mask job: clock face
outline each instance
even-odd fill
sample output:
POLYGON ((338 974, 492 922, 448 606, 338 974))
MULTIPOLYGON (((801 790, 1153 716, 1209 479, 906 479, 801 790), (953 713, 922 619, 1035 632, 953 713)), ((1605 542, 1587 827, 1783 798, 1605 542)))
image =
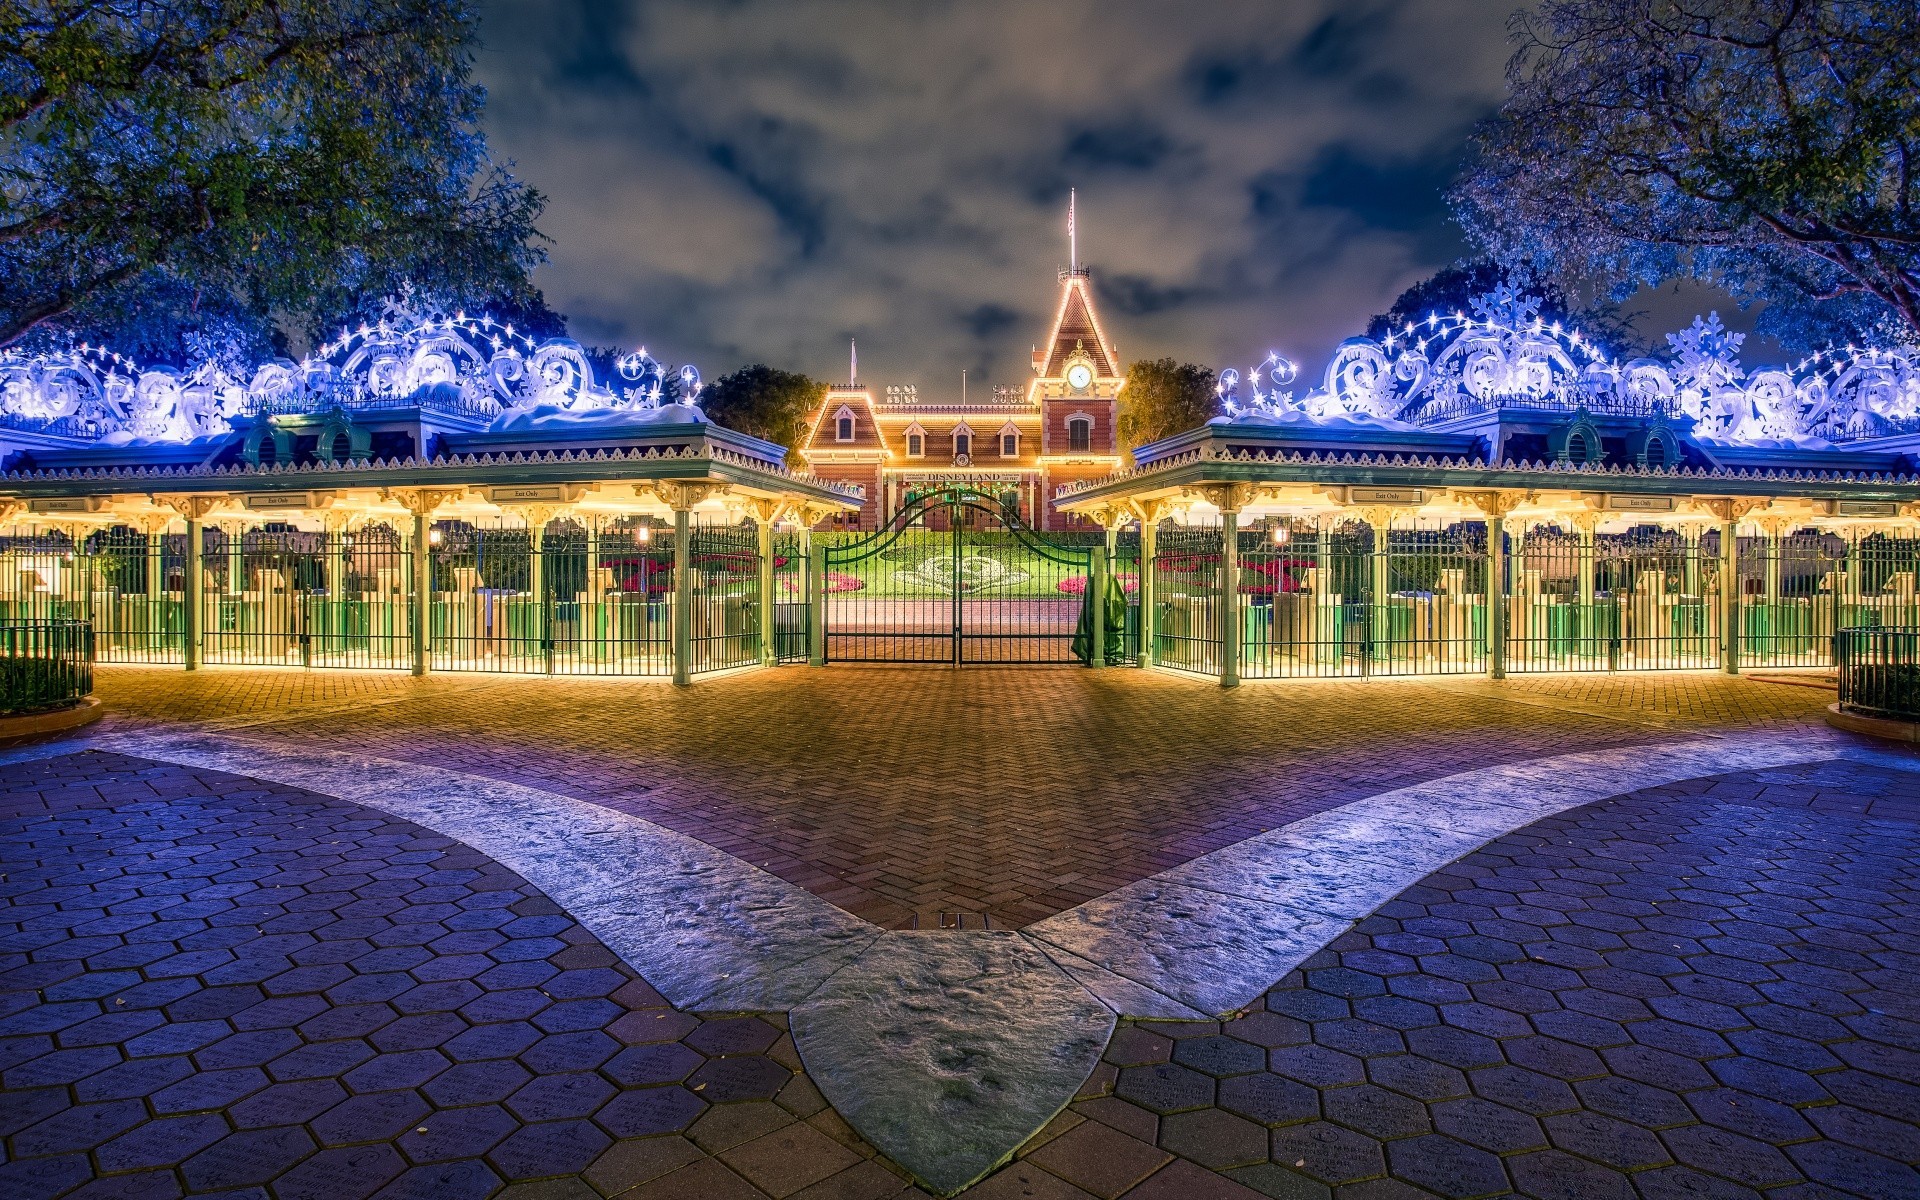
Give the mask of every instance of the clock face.
POLYGON ((1077 390, 1088 387, 1092 379, 1091 368, 1084 364, 1075 364, 1068 371, 1066 377, 1067 381, 1071 387, 1077 390))

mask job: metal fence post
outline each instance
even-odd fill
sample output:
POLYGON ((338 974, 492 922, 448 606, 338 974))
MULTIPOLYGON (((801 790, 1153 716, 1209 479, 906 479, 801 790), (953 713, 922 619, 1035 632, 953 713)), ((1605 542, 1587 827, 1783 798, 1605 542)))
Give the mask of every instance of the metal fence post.
POLYGON ((676 505, 674 509, 674 560, 672 634, 673 683, 677 686, 690 686, 692 659, 692 609, 693 599, 691 557, 691 514, 685 506, 676 505))

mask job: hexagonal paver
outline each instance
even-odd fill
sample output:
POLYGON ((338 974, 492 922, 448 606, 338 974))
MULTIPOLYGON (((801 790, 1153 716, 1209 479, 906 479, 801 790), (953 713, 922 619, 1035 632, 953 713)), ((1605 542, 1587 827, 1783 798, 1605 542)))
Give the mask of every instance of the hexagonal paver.
POLYGON ((1271 1154, 1274 1161, 1329 1185, 1336 1185, 1374 1178, 1384 1173, 1384 1160, 1380 1142, 1358 1133, 1324 1121, 1278 1128, 1271 1134, 1271 1154))
POLYGON ((1115 1089, 1116 1095, 1159 1113, 1165 1114, 1207 1107, 1214 1101, 1215 1087, 1213 1079, 1199 1072, 1173 1064, 1154 1064, 1121 1070, 1115 1089))

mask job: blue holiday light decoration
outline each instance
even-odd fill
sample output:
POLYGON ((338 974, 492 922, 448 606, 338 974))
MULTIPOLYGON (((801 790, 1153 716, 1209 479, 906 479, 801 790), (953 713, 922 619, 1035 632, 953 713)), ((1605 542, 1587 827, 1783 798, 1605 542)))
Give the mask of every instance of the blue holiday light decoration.
MULTIPOLYGON (((101 440, 182 442, 230 434, 235 419, 341 410, 349 412, 413 406, 460 411, 491 419, 523 414, 656 409, 665 399, 665 371, 643 348, 618 360, 611 380, 599 381, 584 346, 568 338, 535 341, 505 322, 460 313, 378 321, 344 332, 297 363, 283 358, 260 364, 243 380, 211 360, 184 372, 166 367, 142 367, 125 357, 86 343, 51 353, 0 352, 0 421, 9 426, 101 440)), ((678 370, 677 403, 695 405, 702 384, 698 370, 687 365, 678 370)))
MULTIPOLYGON (((1348 338, 1332 354, 1318 387, 1296 396, 1297 366, 1276 352, 1244 374, 1229 368, 1218 377, 1222 407, 1230 418, 1428 426, 1499 409, 1517 407, 1666 418, 1708 440, 1748 445, 1852 441, 1920 427, 1920 351, 1915 348, 1828 348, 1790 367, 1748 371, 1738 362, 1743 335, 1726 330, 1715 313, 1668 337, 1669 355, 1618 360, 1576 330, 1540 318, 1540 300, 1504 286, 1474 300, 1471 313, 1435 314, 1378 338, 1348 338)), ((341 409, 348 412, 411 406, 460 411, 495 420, 536 418, 541 414, 656 410, 670 394, 667 371, 642 348, 617 360, 608 379, 599 379, 584 347, 568 338, 536 340, 490 316, 399 314, 344 332, 297 363, 282 358, 261 364, 244 380, 212 360, 183 370, 142 365, 89 343, 50 353, 0 352, 0 424, 87 439, 182 442, 227 435, 237 419, 341 409)), ((698 369, 684 365, 670 382, 677 404, 696 405, 702 384, 698 369)))
POLYGON ((1849 441, 1907 431, 1920 422, 1920 352, 1913 348, 1829 348, 1791 367, 1746 371, 1738 360, 1744 335, 1726 330, 1715 312, 1667 338, 1671 357, 1616 360, 1578 332, 1539 317, 1539 300, 1504 286, 1474 300, 1472 313, 1432 314, 1378 339, 1352 337, 1335 349, 1318 388, 1298 399, 1282 387, 1293 379, 1292 364, 1276 354, 1248 374, 1249 395, 1242 398, 1239 372, 1222 371, 1218 387, 1226 414, 1235 419, 1366 422, 1429 426, 1506 407, 1664 418, 1690 427, 1695 437, 1732 444, 1814 444, 1849 441))

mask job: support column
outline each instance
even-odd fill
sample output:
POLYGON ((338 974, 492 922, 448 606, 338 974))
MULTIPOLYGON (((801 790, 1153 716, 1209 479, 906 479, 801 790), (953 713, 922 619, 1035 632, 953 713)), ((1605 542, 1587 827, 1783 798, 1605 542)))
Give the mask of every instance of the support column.
POLYGON ((1504 538, 1504 519, 1526 500, 1525 494, 1494 491, 1461 491, 1455 496, 1476 506, 1486 518, 1487 536, 1484 627, 1486 632, 1488 677, 1497 680, 1506 678, 1506 640, 1507 610, 1505 589, 1506 557, 1504 538))
POLYGON ((1703 501, 1703 506, 1721 521, 1720 552, 1720 604, 1722 668, 1728 674, 1739 674, 1741 600, 1738 564, 1738 529, 1741 522, 1754 510, 1770 503, 1770 499, 1750 498, 1714 498, 1703 501))
POLYGON ((812 544, 810 529, 807 536, 807 582, 809 666, 825 666, 826 642, 826 575, 824 559, 825 547, 812 544))
POLYGON ((431 632, 430 626, 432 577, 429 512, 423 507, 414 510, 411 563, 412 573, 409 602, 412 654, 411 674, 424 677, 429 671, 431 632))
POLYGON ((431 525, 432 515, 439 506, 464 494, 464 489, 441 489, 419 488, 393 492, 391 497, 414 515, 411 554, 411 586, 409 599, 412 651, 412 675, 423 676, 429 673, 431 644, 432 550, 431 525))
POLYGON ((1389 557, 1391 513, 1383 508, 1372 507, 1361 510, 1361 514, 1373 533, 1373 552, 1370 558, 1368 629, 1372 646, 1372 657, 1377 661, 1387 658, 1389 653, 1384 644, 1389 641, 1388 600, 1390 585, 1389 557))
POLYGON ((315 648, 324 653, 337 653, 346 650, 352 625, 345 594, 347 525, 353 514, 328 508, 320 513, 323 535, 323 560, 325 596, 317 605, 320 621, 318 646, 314 646, 315 632, 311 624, 316 604, 310 595, 305 600, 307 622, 303 627, 307 636, 302 655, 308 666, 315 648))
POLYGON ((183 604, 185 631, 184 664, 186 670, 195 670, 201 665, 206 614, 204 559, 204 523, 199 516, 189 516, 186 521, 187 535, 186 566, 183 588, 183 604))
MULTIPOLYGON (((1106 547, 1092 547, 1089 552, 1088 593, 1090 601, 1090 640, 1087 666, 1098 669, 1105 666, 1106 616, 1105 595, 1109 559, 1106 547)), ((1109 542, 1113 538, 1109 532, 1109 542)))
POLYGON ((1738 563, 1738 522, 1733 520, 1722 521, 1720 549, 1720 574, 1723 671, 1728 674, 1738 675, 1740 644, 1738 627, 1740 616, 1741 586, 1738 563))
POLYGON ((1157 534, 1160 512, 1159 506, 1152 501, 1138 507, 1140 518, 1140 556, 1138 595, 1140 635, 1141 639, 1140 662, 1143 668, 1155 665, 1157 647, 1158 607, 1154 575, 1154 559, 1157 552, 1157 534))
POLYGON ((775 606, 777 599, 774 554, 774 519, 779 505, 773 501, 757 501, 753 513, 758 537, 759 601, 757 609, 761 665, 769 667, 777 664, 775 606))
POLYGON ((175 495, 155 498, 185 518, 187 529, 186 573, 183 582, 183 664, 186 670, 195 670, 201 665, 206 615, 204 556, 204 518, 221 503, 222 497, 203 495, 175 495))
POLYGON ((1231 688, 1239 686, 1242 628, 1238 590, 1240 570, 1238 546, 1239 507, 1222 507, 1222 559, 1220 593, 1216 609, 1220 641, 1220 687, 1231 688))
MULTIPOLYGON (((1571 517, 1570 523, 1577 533, 1576 556, 1576 647, 1583 663, 1592 658, 1599 645, 1598 633, 1602 632, 1596 601, 1596 532, 1601 514, 1594 512, 1578 512, 1571 517)), ((1608 643, 1610 648, 1613 638, 1609 636, 1608 643)))
POLYGON ((1504 584, 1506 571, 1506 560, 1503 515, 1489 514, 1487 521, 1487 571, 1485 603, 1489 678, 1498 680, 1506 677, 1507 609, 1504 584))
POLYGON ((686 507, 676 506, 674 510, 674 568, 672 624, 672 681, 675 686, 690 686, 692 659, 692 606, 693 600, 691 550, 691 515, 686 507))

